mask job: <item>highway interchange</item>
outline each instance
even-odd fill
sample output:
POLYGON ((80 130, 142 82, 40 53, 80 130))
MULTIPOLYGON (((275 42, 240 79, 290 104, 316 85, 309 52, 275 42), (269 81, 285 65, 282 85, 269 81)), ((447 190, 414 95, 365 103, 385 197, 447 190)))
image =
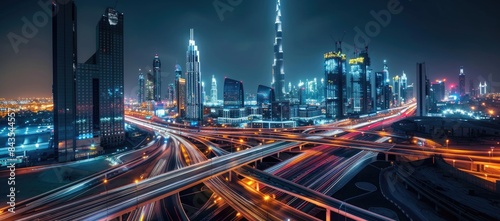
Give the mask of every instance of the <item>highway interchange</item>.
POLYGON ((283 129, 245 129, 225 130, 206 128, 197 131, 153 122, 129 116, 127 122, 155 132, 156 136, 145 148, 111 157, 118 163, 114 167, 43 194, 18 203, 15 214, 6 212, 4 207, 0 215, 1 220, 109 220, 128 213, 128 220, 228 220, 244 218, 248 220, 319 220, 308 213, 315 209, 322 208, 326 220, 330 220, 330 213, 336 213, 355 220, 391 220, 382 216, 330 197, 364 166, 375 159, 377 155, 426 156, 438 155, 459 161, 470 160, 487 163, 493 166, 498 164, 497 159, 486 156, 481 152, 425 147, 414 145, 393 144, 390 137, 399 137, 383 131, 384 127, 413 113, 416 107, 410 106, 393 113, 354 123, 344 121, 317 127, 304 127, 287 130, 283 129), (179 192, 204 184, 213 194, 197 213, 190 216, 186 213, 179 192), (265 170, 255 168, 266 158, 290 150, 297 152, 297 156, 265 170), (146 168, 139 178, 118 187, 108 188, 114 177, 132 171, 141 165, 146 168), (97 194, 84 194, 87 189, 103 186, 97 194), (464 153, 471 155, 470 159, 462 159, 464 153), (228 216, 227 207, 234 209, 228 216), (231 145, 230 149, 223 149, 224 145, 231 145), (315 144, 308 148, 304 146, 315 144))

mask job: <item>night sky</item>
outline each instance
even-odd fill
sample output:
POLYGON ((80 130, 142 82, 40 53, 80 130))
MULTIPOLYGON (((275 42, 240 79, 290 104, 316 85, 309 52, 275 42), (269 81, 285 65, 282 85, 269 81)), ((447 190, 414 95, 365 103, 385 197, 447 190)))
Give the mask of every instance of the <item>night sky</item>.
MULTIPOLYGON (((232 7, 232 12, 225 12, 221 21, 213 5, 214 0, 157 0, 153 1, 118 1, 116 9, 124 13, 125 25, 125 97, 136 96, 138 68, 151 69, 154 54, 158 53, 161 59, 165 94, 167 84, 174 81, 174 65, 178 62, 185 70, 186 56, 190 28, 195 28, 195 39, 200 51, 202 77, 209 94, 211 76, 216 75, 220 98, 224 76, 244 81, 245 92, 255 93, 259 84, 270 85, 273 56, 275 9, 276 0, 241 0, 241 4, 232 7)), ((445 78, 456 85, 460 66, 464 66, 467 79, 467 91, 470 77, 476 80, 492 80, 496 91, 500 91, 500 75, 498 65, 500 58, 500 16, 497 10, 497 1, 485 0, 478 2, 462 0, 403 0, 399 3, 403 8, 400 14, 393 15, 388 25, 381 28, 379 34, 370 38, 369 51, 374 72, 381 70, 384 58, 388 60, 391 76, 406 72, 411 84, 414 78, 416 62, 427 62, 428 76, 433 80, 438 78, 445 78)), ((300 79, 323 78, 323 54, 334 49, 334 40, 340 39, 345 31, 344 43, 353 45, 356 26, 365 31, 365 24, 375 20, 369 11, 387 10, 389 0, 308 0, 282 0, 282 11, 286 86, 290 80, 295 86, 300 79)), ((51 22, 41 26, 35 36, 29 36, 27 44, 20 44, 18 53, 15 52, 7 36, 11 32, 22 36, 23 17, 32 22, 34 15, 44 11, 35 0, 1 0, 0 8, 0 98, 35 97, 51 97, 52 73, 51 22)), ((78 61, 84 63, 95 51, 95 35, 96 25, 106 7, 115 5, 116 0, 77 0, 78 18, 78 61)), ((224 3, 228 0, 217 0, 224 3)))

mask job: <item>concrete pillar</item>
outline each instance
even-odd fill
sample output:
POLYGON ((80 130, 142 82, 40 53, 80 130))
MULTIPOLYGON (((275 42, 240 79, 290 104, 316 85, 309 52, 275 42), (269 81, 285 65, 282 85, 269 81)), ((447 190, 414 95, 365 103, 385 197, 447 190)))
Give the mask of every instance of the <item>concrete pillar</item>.
POLYGON ((281 157, 280 156, 280 152, 277 153, 277 158, 281 157))
POLYGON ((259 191, 260 191, 259 184, 260 183, 256 182, 256 190, 259 191))
POLYGON ((331 216, 331 212, 330 209, 326 208, 326 221, 330 221, 331 219, 330 214, 331 216))
POLYGON ((388 158, 388 153, 385 153, 385 160, 386 162, 389 161, 388 158))
POLYGON ((263 162, 263 158, 260 158, 260 162, 262 163, 263 162))
POLYGON ((301 152, 302 148, 302 145, 299 145, 299 149, 301 152))
POLYGON ((229 182, 233 181, 232 180, 232 171, 229 171, 228 178, 229 182))

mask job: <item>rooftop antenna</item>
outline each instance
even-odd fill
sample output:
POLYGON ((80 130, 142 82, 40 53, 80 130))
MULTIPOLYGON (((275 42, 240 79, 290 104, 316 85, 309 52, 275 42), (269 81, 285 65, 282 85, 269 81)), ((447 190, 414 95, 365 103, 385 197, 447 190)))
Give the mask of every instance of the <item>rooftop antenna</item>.
POLYGON ((333 36, 332 34, 331 37, 333 41, 334 39, 336 48, 339 52, 342 52, 342 48, 341 45, 344 38, 346 34, 346 32, 345 30, 341 38, 337 41, 336 42, 333 36))

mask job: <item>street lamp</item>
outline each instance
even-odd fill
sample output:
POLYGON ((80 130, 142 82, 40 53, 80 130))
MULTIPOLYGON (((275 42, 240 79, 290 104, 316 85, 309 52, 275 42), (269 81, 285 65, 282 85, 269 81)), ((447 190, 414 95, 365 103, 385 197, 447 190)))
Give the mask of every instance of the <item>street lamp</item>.
MULTIPOLYGON (((265 208, 267 212, 268 206, 267 208, 267 203, 270 199, 270 196, 269 195, 265 195, 264 198, 263 198, 266 205, 266 208, 265 208)), ((270 213, 266 212, 266 220, 270 219, 269 218, 269 214, 270 213)))
POLYGON ((453 160, 453 167, 455 167, 455 164, 456 160, 453 160))
POLYGON ((136 207, 138 207, 138 192, 137 194, 138 186, 138 180, 137 179, 133 182, 135 182, 136 192, 136 207))
POLYGON ((448 149, 449 145, 449 139, 446 139, 446 146, 448 149))
POLYGON ((491 156, 492 152, 490 151, 488 151, 489 157, 490 158, 489 162, 491 162, 491 156))
POLYGON ((108 204, 107 199, 108 201, 108 197, 107 194, 108 196, 107 186, 108 180, 105 178, 103 181, 104 186, 105 190, 106 194, 105 192, 106 198, 106 220, 108 216, 108 204))

